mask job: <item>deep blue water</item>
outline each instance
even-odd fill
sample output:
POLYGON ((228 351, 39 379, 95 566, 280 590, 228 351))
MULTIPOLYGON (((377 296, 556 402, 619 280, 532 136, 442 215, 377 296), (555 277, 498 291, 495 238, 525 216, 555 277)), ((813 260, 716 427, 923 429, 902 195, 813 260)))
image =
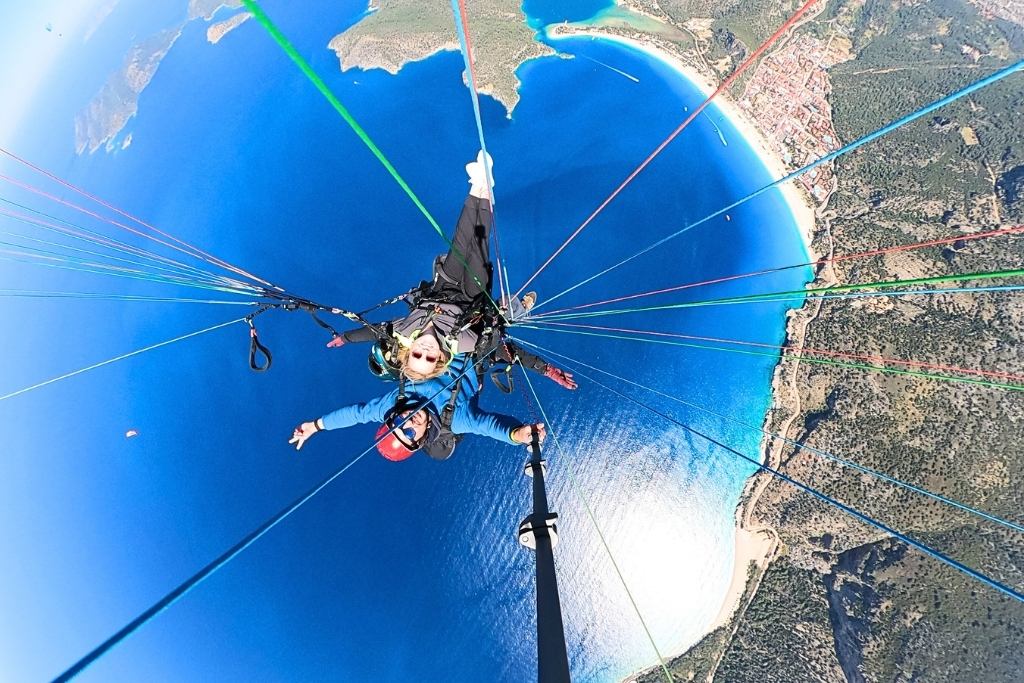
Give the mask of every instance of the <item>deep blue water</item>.
MULTIPOLYGON (((276 353, 272 372, 259 376, 246 369, 247 330, 239 324, 5 402, 0 416, 8 447, 0 482, 3 601, 0 661, 16 680, 52 677, 288 502, 362 451, 371 441, 373 425, 317 437, 298 455, 285 444, 294 424, 385 389, 366 373, 363 349, 325 350, 323 332, 298 313, 261 317, 261 337, 276 353)), ((534 672, 532 559, 513 535, 530 502, 522 451, 469 438, 452 461, 440 465, 417 458, 398 466, 369 456, 261 541, 96 665, 82 680, 236 680, 525 681, 534 672)), ((143 95, 127 150, 74 157, 70 122, 120 60, 131 39, 160 27, 137 7, 116 11, 78 67, 58 73, 24 132, 23 153, 180 237, 314 299, 358 309, 398 293, 425 276, 443 243, 359 141, 253 21, 211 47, 200 24, 190 24, 143 95)), ((655 659, 567 473, 573 472, 663 652, 674 652, 698 637, 719 606, 732 567, 732 510, 749 468, 584 380, 572 396, 540 378, 535 385, 564 451, 549 445, 551 499, 562 520, 558 565, 573 673, 578 681, 614 681, 655 659)), ((700 99, 699 93, 663 64, 601 40, 559 41, 559 50, 590 57, 636 76, 637 84, 588 60, 541 59, 520 68, 522 99, 511 120, 494 100, 482 100, 488 145, 496 160, 497 225, 510 278, 517 287, 700 99)), ((363 12, 362 2, 335 3, 314 9, 267 2, 268 11, 377 142, 445 228, 453 224, 466 189, 463 166, 476 153, 476 134, 459 55, 449 52, 406 67, 397 77, 378 71, 341 74, 326 42, 363 12)), ((769 181, 768 175, 726 119, 709 108, 729 146, 703 117, 670 146, 535 282, 542 300, 769 181)), ((0 305, 17 330, 6 338, 0 393, 155 342, 244 315, 234 307, 98 302, 5 302, 0 305)), ((807 260, 781 198, 771 194, 707 225, 559 300, 565 305, 807 260)), ((767 404, 772 359, 523 329, 521 337, 666 392, 760 424, 767 404)), ((783 307, 763 304, 618 316, 593 323, 776 343, 782 338, 783 307)), ((2 287, 154 293, 167 288, 4 264, 2 287)), ((758 436, 638 389, 616 387, 756 455, 758 436)), ((695 290, 656 302, 798 288, 804 275, 794 272, 695 290)), ((529 418, 531 407, 490 390, 485 405, 529 418)), ((580 2, 565 18, 583 19, 597 3, 580 2)))
POLYGON ((565 21, 576 22, 585 20, 614 5, 614 0, 562 0, 555 2, 548 0, 523 0, 522 7, 529 19, 530 24, 536 27, 565 21))

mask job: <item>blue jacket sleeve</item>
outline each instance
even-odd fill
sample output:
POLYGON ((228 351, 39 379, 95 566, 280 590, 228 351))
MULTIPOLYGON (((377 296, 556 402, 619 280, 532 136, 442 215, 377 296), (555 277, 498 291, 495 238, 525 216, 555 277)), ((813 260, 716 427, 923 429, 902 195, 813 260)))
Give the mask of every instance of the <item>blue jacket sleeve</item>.
POLYGON ((456 407, 452 421, 452 432, 459 434, 470 433, 492 438, 505 443, 514 444, 510 432, 523 425, 522 421, 516 418, 500 414, 490 413, 479 408, 477 400, 473 399, 466 402, 462 402, 456 407))
POLYGON ((339 429, 359 424, 371 422, 383 422, 386 414, 395 404, 397 389, 389 393, 366 402, 353 404, 342 407, 321 417, 325 430, 339 429))

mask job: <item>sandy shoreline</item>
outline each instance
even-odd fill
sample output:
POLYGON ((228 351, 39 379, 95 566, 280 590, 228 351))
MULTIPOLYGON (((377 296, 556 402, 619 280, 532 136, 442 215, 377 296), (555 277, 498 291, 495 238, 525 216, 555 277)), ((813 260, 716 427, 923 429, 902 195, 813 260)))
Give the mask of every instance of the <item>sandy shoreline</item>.
MULTIPOLYGON (((556 24, 545 31, 548 38, 554 40, 584 36, 589 36, 618 43, 639 51, 666 64, 699 89, 706 99, 718 88, 698 71, 667 50, 647 44, 641 41, 598 30, 583 30, 575 27, 568 29, 556 24)), ((721 93, 713 102, 711 106, 717 107, 731 122, 755 152, 774 180, 781 178, 788 172, 779 158, 746 112, 741 109, 726 93, 721 93)), ((790 182, 778 187, 793 217, 807 253, 812 254, 811 247, 812 237, 815 231, 815 215, 813 207, 805 195, 790 182)))
POLYGON ((739 525, 736 529, 734 565, 734 570, 726 596, 718 613, 707 629, 708 633, 727 625, 738 607, 747 587, 749 576, 749 567, 752 561, 758 565, 758 570, 763 569, 773 552, 776 541, 766 530, 751 531, 739 525))
MULTIPOLYGON (((750 563, 755 563, 759 571, 765 568, 776 551, 777 538, 770 529, 749 529, 746 514, 753 500, 748 500, 748 491, 755 500, 759 492, 751 491, 752 478, 744 488, 744 494, 736 511, 734 562, 730 584, 718 613, 705 632, 709 633, 727 625, 738 608, 748 587, 750 563)), ((616 42, 643 53, 666 64, 699 89, 706 99, 719 87, 695 68, 687 64, 669 50, 640 41, 599 30, 587 30, 579 27, 551 26, 546 32, 549 39, 589 36, 616 42)), ((749 115, 726 93, 721 93, 712 103, 731 121, 775 181, 789 173, 781 160, 749 115)), ((791 182, 779 187, 793 218, 810 260, 817 258, 811 247, 813 236, 816 232, 815 209, 809 198, 791 182)), ((773 378, 772 395, 774 400, 778 387, 773 378)), ((767 444, 762 442, 762 456, 767 457, 767 444)))

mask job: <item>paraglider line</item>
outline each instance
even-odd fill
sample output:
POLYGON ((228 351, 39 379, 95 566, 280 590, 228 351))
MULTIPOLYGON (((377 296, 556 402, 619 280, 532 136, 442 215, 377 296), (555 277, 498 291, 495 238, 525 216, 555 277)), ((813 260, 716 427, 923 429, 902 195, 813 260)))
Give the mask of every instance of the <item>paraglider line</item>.
POLYGON ((754 431, 757 431, 771 438, 820 456, 892 484, 911 491, 1018 532, 1024 533, 1024 526, 1005 519, 887 475, 883 473, 800 442, 752 425, 737 419, 618 375, 522 339, 515 339, 544 353, 551 354, 571 363, 593 370, 628 384, 646 390, 663 397, 754 431))
POLYGON ((251 301, 233 301, 211 300, 193 298, 161 297, 134 295, 125 295, 102 293, 91 293, 31 290, 0 289, 0 297, 21 298, 69 298, 124 301, 155 302, 190 303, 253 306, 258 306, 261 302, 251 301))
MULTIPOLYGON (((208 284, 223 287, 229 287, 219 279, 210 280, 205 278, 199 279, 193 275, 136 260, 116 256, 22 234, 5 231, 0 231, 0 235, 13 237, 48 246, 135 266, 141 269, 148 269, 150 271, 129 269, 133 272, 152 274, 161 277, 172 278, 176 281, 187 281, 191 283, 208 284), (162 271, 157 274, 154 270, 162 271)), ((36 251, 66 258, 66 254, 4 242, 0 242, 0 244, 36 251)), ((111 268, 124 268, 111 264, 100 263, 95 265, 111 268)))
POLYGON ((616 573, 658 659, 667 681, 670 683, 674 680, 668 670, 664 659, 646 622, 604 535, 596 519, 594 512, 576 479, 572 470, 568 465, 569 460, 568 453, 562 446, 558 438, 553 425, 545 411, 521 361, 517 358, 521 373, 524 377, 545 424, 551 427, 551 435, 559 451, 563 456, 567 465, 565 469, 573 492, 582 504, 616 573))
MULTIPOLYGON (((907 370, 818 358, 812 358, 797 354, 783 353, 783 359, 820 365, 824 365, 891 374, 970 384, 1013 391, 1024 391, 1024 384, 1007 383, 973 378, 944 375, 914 370, 907 370)), ((579 330, 569 330, 550 327, 542 328, 529 325, 522 325, 527 329, 538 329, 546 331, 604 338, 634 341, 713 351, 721 351, 744 355, 776 358, 781 354, 775 353, 689 343, 668 340, 590 332, 579 330)))
POLYGON ((741 75, 779 38, 784 35, 818 0, 807 0, 789 18, 745 60, 739 65, 735 71, 722 82, 714 92, 709 96, 663 141, 653 151, 594 211, 556 250, 519 289, 514 296, 518 296, 604 209, 628 185, 708 106, 714 98, 724 91, 741 75))
POLYGON ((904 365, 929 369, 998 378, 1024 382, 1024 374, 985 370, 919 361, 898 359, 874 355, 852 353, 805 347, 796 347, 713 337, 624 328, 554 322, 550 322, 546 325, 614 332, 621 332, 702 341, 715 342, 780 350, 784 353, 800 355, 807 353, 874 362, 904 365))
POLYGON ((495 241, 495 263, 498 274, 499 291, 502 299, 509 301, 504 280, 497 226, 495 219, 494 184, 491 167, 487 160, 491 157, 487 150, 480 109, 475 66, 469 29, 469 23, 464 0, 451 0, 456 29, 461 45, 478 135, 480 147, 484 153, 485 159, 483 164, 492 213, 492 225, 495 241))
POLYGON ((0 214, 22 223, 70 237, 122 253, 135 256, 167 265, 172 267, 150 266, 157 269, 179 271, 184 275, 217 282, 242 289, 260 291, 257 287, 249 283, 216 274, 146 250, 109 237, 62 219, 2 197, 0 201, 48 219, 54 223, 0 209, 0 214))
POLYGON ((533 307, 535 310, 655 249, 678 236, 715 218, 821 165, 829 162, 928 114, 933 111, 975 92, 1019 71, 1024 67, 1024 59, 1013 64, 927 105, 865 136, 800 168, 691 224, 680 229, 660 239, 623 260, 581 281, 533 307))
MULTIPOLYGON (((776 301, 788 297, 824 298, 833 293, 855 292, 872 289, 890 289, 895 287, 940 284, 1024 277, 1024 269, 992 271, 899 280, 882 281, 854 284, 838 285, 816 288, 782 291, 778 292, 684 302, 680 303, 622 309, 609 309, 573 314, 538 316, 535 319, 552 320, 563 320, 629 313, 687 308, 699 306, 766 301, 776 301)), ((907 290, 893 295, 925 293, 919 290, 907 290)), ((929 293, 942 292, 947 290, 935 290, 929 293)))
POLYGON ((96 217, 101 220, 162 244, 183 253, 226 269, 253 280, 263 285, 274 288, 272 284, 195 247, 188 243, 165 232, 68 182, 6 149, 0 147, 0 152, 29 168, 45 176, 80 195, 85 197, 174 242, 187 248, 187 250, 173 245, 78 206, 8 177, 0 175, 0 178, 75 209, 96 217))
MULTIPOLYGON (((216 285, 208 285, 169 276, 151 274, 111 265, 95 263, 67 256, 51 256, 12 249, 0 249, 0 260, 11 261, 30 265, 140 280, 222 292, 244 296, 252 296, 254 293, 216 285)), ((28 247, 20 247, 36 252, 43 251, 28 247)))
POLYGON ((898 539, 908 545, 960 572, 1020 602, 1024 602, 1024 594, 1000 582, 977 570, 973 569, 935 549, 812 487, 752 458, 714 438, 699 431, 625 393, 616 390, 581 372, 588 380, 614 394, 650 411, 690 433, 700 437, 712 444, 750 463, 758 468, 867 524, 898 539))
POLYGON ((638 293, 546 312, 535 316, 540 318, 633 299, 738 280, 750 277, 776 273, 798 268, 812 267, 855 259, 865 258, 933 246, 981 239, 1024 232, 1024 225, 1018 225, 1013 227, 985 232, 945 238, 831 257, 804 263, 777 267, 736 275, 722 277, 655 290, 638 293))

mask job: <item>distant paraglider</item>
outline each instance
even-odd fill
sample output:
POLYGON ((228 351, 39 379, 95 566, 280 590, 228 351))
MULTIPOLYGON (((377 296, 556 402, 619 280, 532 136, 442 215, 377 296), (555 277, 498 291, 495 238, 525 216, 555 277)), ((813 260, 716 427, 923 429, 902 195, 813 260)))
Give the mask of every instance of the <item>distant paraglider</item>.
POLYGON ((125 432, 125 438, 128 439, 135 437, 138 435, 138 431, 134 429, 130 429, 125 432))

